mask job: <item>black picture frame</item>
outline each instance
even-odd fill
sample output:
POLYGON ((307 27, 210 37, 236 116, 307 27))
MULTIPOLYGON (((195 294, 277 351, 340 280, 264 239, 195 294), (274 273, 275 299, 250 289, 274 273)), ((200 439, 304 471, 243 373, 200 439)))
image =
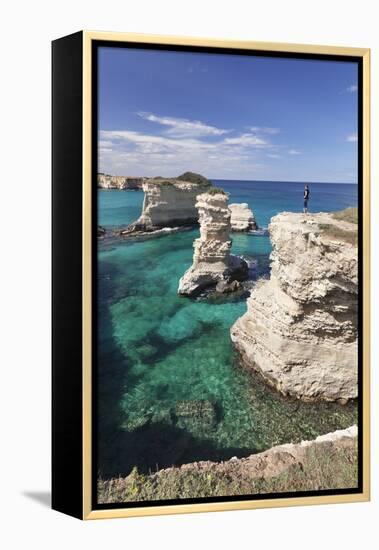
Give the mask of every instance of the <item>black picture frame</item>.
POLYGON ((154 37, 149 39, 128 35, 115 37, 110 33, 79 32, 52 42, 52 181, 53 185, 52 202, 53 221, 52 278, 52 508, 81 519, 161 513, 247 508, 291 504, 368 500, 369 496, 368 431, 366 427, 369 412, 368 397, 368 316, 369 272, 367 242, 369 238, 368 197, 369 176, 368 172, 369 136, 368 102, 369 50, 351 49, 347 52, 320 47, 295 47, 254 45, 196 41, 154 37), (97 109, 97 53, 99 47, 134 48, 236 55, 246 55, 356 62, 358 66, 358 140, 359 276, 359 313, 358 363, 359 411, 358 416, 359 480, 357 488, 296 493, 269 494, 113 504, 98 504, 96 496, 97 476, 97 340, 97 171, 98 114, 97 109), (91 311, 91 357, 90 388, 84 373, 86 352, 83 342, 83 326, 86 320, 84 295, 88 273, 86 256, 90 245, 91 311), (91 208, 90 243, 85 237, 86 211, 91 208), (91 418, 85 415, 89 391, 91 404, 91 418), (90 187, 90 202, 84 191, 85 185, 90 187), (86 432, 89 421, 91 425, 90 440, 86 432), (90 113, 85 110, 90 96, 90 113))

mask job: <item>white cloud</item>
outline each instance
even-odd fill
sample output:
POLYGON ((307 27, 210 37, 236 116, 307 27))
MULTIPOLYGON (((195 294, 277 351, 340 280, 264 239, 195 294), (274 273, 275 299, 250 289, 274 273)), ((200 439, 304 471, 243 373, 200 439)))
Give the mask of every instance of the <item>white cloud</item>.
POLYGON ((249 127, 249 130, 252 132, 259 133, 263 133, 273 135, 277 134, 280 132, 280 128, 270 127, 266 127, 252 126, 254 127, 249 127))
POLYGON ((231 138, 225 138, 216 142, 211 142, 189 137, 181 139, 175 139, 167 136, 144 134, 139 132, 126 130, 113 130, 109 131, 101 131, 99 144, 115 145, 115 140, 119 142, 128 142, 146 150, 167 151, 171 149, 176 151, 185 149, 188 150, 199 149, 208 151, 216 149, 220 151, 221 149, 226 150, 241 148, 253 148, 272 147, 268 142, 252 134, 247 133, 231 138))
POLYGON ((174 139, 170 137, 145 134, 135 131, 122 130, 118 131, 100 131, 100 137, 112 142, 112 147, 125 151, 131 148, 146 155, 149 154, 163 154, 178 153, 184 151, 191 154, 195 151, 203 150, 204 151, 210 151, 215 149, 216 144, 192 138, 180 139, 174 139))
POLYGON ((102 147, 106 148, 111 146, 112 144, 112 142, 107 140, 99 140, 98 143, 98 147, 102 148, 102 147))
POLYGON ((346 141, 349 142, 356 142, 358 141, 358 137, 356 133, 353 133, 346 136, 346 141))
POLYGON ((242 134, 232 138, 220 138, 215 141, 210 141, 204 138, 187 137, 183 138, 174 138, 166 134, 162 135, 152 135, 130 130, 99 131, 99 170, 109 173, 153 176, 158 174, 170 176, 174 176, 187 170, 194 170, 209 176, 226 173, 234 173, 235 177, 262 177, 261 171, 263 166, 258 157, 262 148, 269 148, 273 146, 253 134, 242 134))
POLYGON ((293 149, 291 149, 287 152, 291 155, 298 155, 302 154, 299 150, 293 149))
POLYGON ((224 143, 228 145, 239 145, 244 147, 248 146, 257 147, 267 146, 269 144, 264 140, 251 133, 244 133, 239 136, 231 138, 225 138, 224 143))
POLYGON ((359 87, 355 84, 353 84, 349 86, 346 89, 346 91, 352 93, 357 92, 358 88, 359 87))
POLYGON ((122 174, 134 174, 152 176, 159 174, 166 176, 173 176, 188 170, 194 170, 210 177, 223 174, 231 174, 242 179, 261 178, 264 174, 264 157, 275 159, 281 158, 280 151, 282 147, 272 143, 271 136, 279 133, 280 129, 267 126, 255 126, 244 132, 239 133, 232 129, 219 128, 202 121, 170 116, 160 116, 150 112, 141 111, 136 114, 144 120, 153 123, 151 132, 125 129, 100 131, 98 144, 99 170, 107 173, 122 174))
POLYGON ((190 120, 182 118, 163 116, 158 116, 152 113, 144 112, 138 112, 137 115, 146 120, 168 127, 167 133, 173 136, 179 137, 192 136, 219 136, 229 132, 231 130, 222 129, 209 125, 197 120, 190 120))

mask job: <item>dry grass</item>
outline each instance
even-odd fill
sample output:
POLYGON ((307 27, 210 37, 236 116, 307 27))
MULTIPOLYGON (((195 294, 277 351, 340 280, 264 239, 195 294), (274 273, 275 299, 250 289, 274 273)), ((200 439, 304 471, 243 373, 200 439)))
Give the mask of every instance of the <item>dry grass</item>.
POLYGON ((148 475, 141 475, 135 467, 128 477, 98 482, 98 498, 100 503, 180 499, 216 496, 249 495, 269 493, 296 492, 329 489, 352 488, 357 486, 357 445, 334 445, 329 443, 318 446, 309 447, 305 460, 292 464, 281 474, 271 477, 258 477, 247 469, 234 462, 224 463, 222 468, 214 464, 206 468, 198 468, 195 463, 193 467, 181 468, 174 468, 148 475))
POLYGON ((356 207, 352 207, 341 211, 336 212, 332 214, 332 217, 338 220, 341 220, 356 224, 358 224, 358 208, 356 207))
POLYGON ((358 239, 358 235, 356 230, 348 231, 350 230, 343 229, 333 224, 319 224, 319 227, 322 232, 329 237, 349 243, 353 245, 357 245, 358 239))
MULTIPOLYGON (((357 227, 350 229, 346 229, 346 227, 341 227, 333 223, 328 224, 319 224, 319 228, 323 233, 332 238, 339 240, 355 245, 357 245, 358 240, 358 236, 357 227)), ((352 207, 344 210, 335 212, 331 214, 332 218, 341 221, 347 222, 353 224, 357 226, 358 222, 358 208, 352 207)))

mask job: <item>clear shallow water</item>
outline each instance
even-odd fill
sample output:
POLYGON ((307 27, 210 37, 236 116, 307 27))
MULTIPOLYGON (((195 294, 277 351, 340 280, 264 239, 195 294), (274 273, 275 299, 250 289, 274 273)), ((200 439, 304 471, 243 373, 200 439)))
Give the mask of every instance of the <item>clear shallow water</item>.
MULTIPOLYGON (((192 243, 199 231, 194 230, 139 242, 123 241, 111 246, 100 242, 98 271, 99 345, 98 353, 99 473, 103 478, 127 474, 135 464, 142 472, 201 459, 221 460, 236 456, 245 456, 280 443, 310 438, 352 424, 356 414, 354 405, 343 407, 332 404, 308 404, 283 398, 264 384, 257 375, 243 370, 231 345, 228 329, 246 310, 246 299, 231 299, 220 302, 196 301, 176 296, 178 281, 192 261, 192 243)), ((259 225, 266 228, 272 215, 284 210, 301 211, 303 185, 292 183, 219 181, 213 182, 230 193, 230 202, 247 202, 253 210, 259 225)), ((143 192, 99 191, 99 224, 109 228, 126 225, 140 216, 143 192)), ((311 184, 310 210, 329 211, 357 205, 356 185, 311 184)), ((233 252, 258 259, 258 276, 269 276, 269 237, 233 234, 233 252)))

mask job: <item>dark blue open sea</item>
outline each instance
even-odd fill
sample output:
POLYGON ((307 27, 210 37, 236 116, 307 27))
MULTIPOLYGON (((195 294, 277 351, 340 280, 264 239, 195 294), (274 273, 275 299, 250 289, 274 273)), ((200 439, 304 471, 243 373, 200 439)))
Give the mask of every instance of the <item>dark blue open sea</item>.
MULTIPOLYGON (((242 369, 230 342, 229 331, 234 321, 246 311, 246 299, 226 299, 220 302, 196 301, 177 296, 178 281, 192 262, 192 244, 199 231, 195 230, 143 241, 117 241, 111 245, 100 242, 98 253, 98 411, 99 475, 105 478, 129 473, 133 465, 145 472, 197 460, 223 460, 235 456, 245 456, 280 443, 299 441, 351 425, 356 415, 355 404, 344 407, 333 404, 308 404, 281 397, 263 383, 258 376, 242 369), (194 415, 183 415, 183 401, 189 402, 194 415), (205 401, 208 414, 195 413, 205 401)), ((302 212, 304 184, 291 182, 232 181, 214 180, 215 184, 230 193, 230 202, 247 202, 253 211, 259 227, 267 227, 272 216, 282 211, 302 212)), ((98 191, 98 223, 106 228, 124 227, 139 217, 144 194, 139 191, 112 191, 98 191)), ((333 211, 357 205, 357 185, 312 183, 309 211, 333 211)), ((233 234, 232 252, 255 258, 258 262, 257 276, 269 276, 270 241, 267 236, 233 234)))

